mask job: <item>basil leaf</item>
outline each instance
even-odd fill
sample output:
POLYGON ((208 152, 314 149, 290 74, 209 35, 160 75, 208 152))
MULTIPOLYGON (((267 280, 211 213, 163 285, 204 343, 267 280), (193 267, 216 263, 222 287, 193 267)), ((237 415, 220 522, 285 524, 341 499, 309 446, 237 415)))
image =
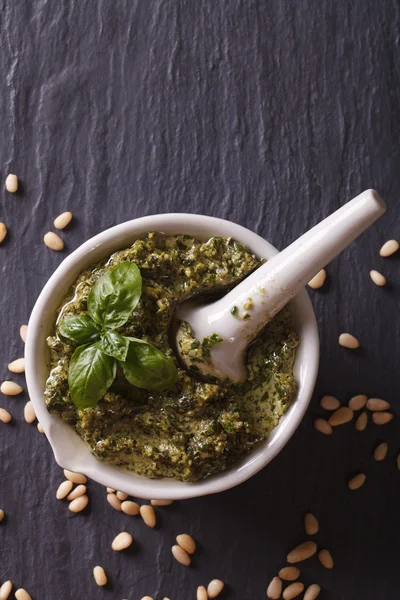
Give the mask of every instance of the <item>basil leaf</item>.
POLYGON ((119 363, 123 370, 126 379, 133 385, 140 388, 151 390, 159 390, 171 388, 175 385, 177 378, 177 370, 174 362, 168 358, 159 350, 155 347, 141 340, 133 338, 128 338, 130 341, 128 353, 125 362, 119 363))
POLYGON ((107 391, 115 378, 116 372, 116 361, 102 352, 96 345, 87 344, 78 347, 72 356, 69 367, 68 382, 72 400, 76 406, 80 409, 90 408, 94 407, 107 391))
POLYGON ((65 317, 61 322, 59 326, 59 332, 64 337, 80 344, 93 342, 100 338, 100 326, 93 321, 89 316, 71 316, 69 317, 65 317))
POLYGON ((142 285, 142 280, 140 271, 136 264, 129 262, 123 262, 111 268, 98 279, 89 294, 87 307, 89 314, 94 321, 109 328, 117 328, 121 326, 126 322, 138 303, 141 295, 142 285))
POLYGON ((103 352, 109 356, 113 357, 118 360, 125 361, 127 354, 129 346, 129 340, 115 331, 108 331, 102 335, 100 341, 96 344, 103 352))

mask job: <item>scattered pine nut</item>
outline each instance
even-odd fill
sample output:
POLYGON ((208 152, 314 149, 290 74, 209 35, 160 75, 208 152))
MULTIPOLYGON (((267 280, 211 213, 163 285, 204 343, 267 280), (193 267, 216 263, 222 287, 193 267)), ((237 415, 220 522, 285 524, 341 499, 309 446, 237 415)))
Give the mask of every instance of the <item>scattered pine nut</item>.
POLYGON ((22 340, 25 344, 26 341, 26 339, 28 328, 28 326, 26 325, 21 325, 20 328, 20 336, 22 340))
POLYGON ((101 566, 97 566, 93 569, 93 573, 96 584, 101 587, 101 586, 105 586, 107 583, 107 578, 106 574, 104 570, 101 566))
POLYGON ((400 453, 398 456, 397 454, 396 461, 397 467, 400 471, 400 453))
POLYGON ((356 411, 361 410, 366 404, 367 400, 367 396, 362 394, 360 394, 351 398, 348 404, 348 406, 351 410, 356 411))
POLYGON ((143 596, 141 600, 153 600, 153 598, 149 596, 145 596, 144 598, 143 596))
POLYGON ((0 244, 3 242, 7 234, 7 229, 6 225, 2 222, 0 222, 0 244))
POLYGON ((2 383, 0 387, 0 391, 5 395, 7 395, 12 396, 17 395, 23 392, 23 388, 15 382, 7 380, 2 383))
POLYGON ((36 416, 33 405, 31 401, 29 401, 25 404, 24 411, 24 418, 26 422, 26 423, 31 424, 35 421, 36 417, 36 416))
POLYGON ((321 590, 320 586, 317 584, 311 584, 305 592, 303 600, 315 600, 318 596, 321 590))
POLYGON ((68 212, 64 212, 54 219, 54 227, 57 229, 61 230, 65 228, 70 222, 73 216, 71 212, 67 211, 68 212))
POLYGON ((121 501, 117 498, 115 494, 111 494, 111 493, 107 495, 107 500, 108 502, 115 510, 120 511, 122 510, 122 505, 121 501))
POLYGON ((395 240, 390 240, 386 242, 385 242, 381 248, 379 254, 383 257, 388 257, 395 253, 399 248, 400 246, 399 242, 395 240))
POLYGON ((266 593, 267 597, 271 599, 272 600, 277 600, 281 597, 282 587, 282 582, 280 578, 278 577, 274 577, 271 581, 267 589, 266 593))
POLYGON ((115 489, 108 487, 106 489, 108 494, 109 493, 115 493, 116 491, 115 489))
POLYGON ((305 532, 309 535, 315 535, 319 530, 319 526, 318 521, 315 516, 311 513, 307 513, 304 518, 304 522, 305 532))
POLYGON ((37 424, 37 428, 39 432, 39 433, 44 434, 44 430, 41 424, 38 422, 37 424))
POLYGON ((371 280, 372 280, 374 284, 380 287, 385 286, 387 282, 386 278, 379 272, 375 270, 371 270, 370 273, 371 280))
POLYGON ((185 566, 189 566, 191 563, 191 559, 187 552, 182 548, 178 545, 174 545, 171 549, 171 551, 175 559, 180 563, 185 566))
POLYGON ((132 516, 138 515, 140 511, 140 507, 138 503, 131 501, 125 501, 121 503, 121 510, 126 514, 132 516))
POLYGON ((154 506, 165 506, 169 505, 173 503, 173 500, 151 500, 151 504, 154 506))
POLYGON ((371 411, 384 411, 390 409, 391 407, 390 403, 382 399, 374 398, 369 398, 366 404, 367 409, 371 411))
POLYGON ((315 554, 317 550, 317 545, 312 541, 307 541, 294 548, 287 556, 287 562, 291 564, 295 563, 300 562, 309 558, 315 554))
POLYGON ((128 496, 129 495, 121 491, 117 491, 116 493, 116 497, 120 500, 123 501, 127 500, 128 496))
POLYGON ((56 498, 59 500, 66 498, 71 491, 74 484, 70 481, 66 480, 61 483, 58 488, 56 494, 56 498))
POLYGON ((15 592, 15 596, 16 600, 32 600, 32 599, 28 592, 22 588, 20 588, 15 592))
POLYGON ((18 189, 18 177, 14 174, 10 174, 6 177, 5 184, 6 190, 11 193, 15 193, 18 189))
POLYGON ((294 581, 298 578, 300 574, 300 570, 298 568, 294 567, 283 567, 279 572, 279 577, 284 580, 289 581, 294 581))
POLYGON ((359 348, 360 344, 357 338, 352 335, 348 333, 341 333, 339 337, 339 345, 340 345, 349 349, 354 349, 359 348))
POLYGON ((154 528, 156 524, 156 516, 153 507, 150 505, 142 505, 140 508, 140 516, 141 514, 143 520, 148 527, 154 528))
POLYGON ((63 250, 64 246, 64 242, 63 241, 58 235, 53 232, 49 232, 45 234, 43 239, 45 244, 48 248, 53 250, 55 251, 59 251, 63 250))
POLYGON ((368 420, 368 416, 367 412, 363 411, 358 417, 355 423, 355 426, 358 431, 362 431, 366 428, 368 420))
POLYGON ((86 494, 87 489, 85 485, 81 484, 71 491, 67 497, 67 500, 70 501, 74 500, 85 494, 86 494))
POLYGON ((70 481, 71 481, 76 484, 86 484, 87 482, 87 477, 84 475, 80 473, 74 472, 64 469, 64 476, 70 481))
POLYGON ((196 600, 208 600, 208 594, 206 588, 203 586, 199 586, 197 589, 196 600))
POLYGON ((12 583, 9 579, 8 581, 4 582, 0 588, 0 600, 6 600, 8 599, 12 589, 12 583))
POLYGON ((388 449, 388 444, 385 442, 381 442, 375 449, 373 453, 373 458, 377 461, 383 461, 386 457, 388 449))
POLYGON ((69 506, 69 510, 74 513, 77 513, 82 511, 87 507, 89 499, 87 495, 82 495, 75 499, 70 502, 69 506))
POLYGON ((333 429, 331 425, 326 420, 321 418, 317 418, 314 422, 314 427, 320 432, 326 435, 329 435, 333 433, 333 429))
POLYGON ((196 548, 196 544, 194 540, 190 535, 186 534, 181 534, 176 537, 176 540, 179 546, 183 548, 188 554, 192 554, 195 552, 196 548))
POLYGON ((291 600, 299 595, 303 592, 304 588, 304 584, 300 582, 296 582, 291 584, 284 590, 283 595, 283 599, 286 600, 291 600))
MULTIPOLYGON (((0 509, 0 523, 3 520, 5 515, 4 510, 0 509)), ((1 600, 1 597, 0 599, 1 600)))
POLYGON ((8 364, 8 368, 10 372, 17 373, 23 373, 25 370, 25 362, 24 358, 19 358, 15 360, 8 364))
POLYGON ((364 484, 366 479, 366 475, 363 473, 359 473, 349 480, 348 485, 349 489, 352 490, 356 490, 360 488, 364 484))
POLYGON ((121 551, 131 546, 133 542, 133 538, 132 538, 131 534, 130 534, 126 532, 122 532, 116 536, 112 543, 112 549, 115 551, 121 551))
POLYGON ((373 412, 372 417, 373 422, 378 425, 382 425, 386 424, 392 420, 393 416, 393 414, 388 412, 382 411, 384 412, 373 412))
POLYGON ((349 408, 345 406, 342 406, 331 415, 329 419, 329 424, 332 426, 338 426, 346 423, 352 420, 353 416, 353 411, 349 408))
POLYGON ((324 567, 328 569, 332 569, 334 566, 334 562, 332 557, 329 551, 325 549, 323 549, 318 553, 318 557, 321 563, 324 567))
POLYGON ((327 274, 326 273, 325 269, 321 269, 308 283, 309 287, 313 289, 318 289, 322 287, 326 279, 327 274))
POLYGON ((332 396, 328 395, 322 397, 320 404, 323 409, 331 411, 336 410, 340 407, 340 403, 338 399, 332 396))
POLYGON ((207 592, 210 599, 217 597, 222 591, 224 587, 224 582, 218 579, 215 579, 209 582, 207 589, 207 592))
POLYGON ((6 409, 2 408, 0 408, 0 420, 1 422, 6 424, 10 422, 12 420, 12 416, 11 415, 6 409))

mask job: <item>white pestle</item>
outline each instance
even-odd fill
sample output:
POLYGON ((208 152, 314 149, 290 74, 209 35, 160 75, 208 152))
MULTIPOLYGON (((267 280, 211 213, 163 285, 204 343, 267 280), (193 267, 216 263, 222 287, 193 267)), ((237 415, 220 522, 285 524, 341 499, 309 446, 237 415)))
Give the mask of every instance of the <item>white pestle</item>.
MULTIPOLYGON (((192 301, 185 302, 177 309, 176 320, 188 322, 192 327, 195 337, 201 341, 215 332, 223 339, 210 349, 210 361, 195 364, 203 375, 211 375, 220 379, 226 377, 237 383, 246 379, 245 353, 248 345, 265 325, 324 267, 356 238, 377 220, 386 210, 386 204, 376 191, 371 189, 365 191, 308 231, 284 250, 266 262, 219 300, 209 304, 200 306, 192 301)), ((185 357, 181 356, 182 360, 186 363, 185 357)))

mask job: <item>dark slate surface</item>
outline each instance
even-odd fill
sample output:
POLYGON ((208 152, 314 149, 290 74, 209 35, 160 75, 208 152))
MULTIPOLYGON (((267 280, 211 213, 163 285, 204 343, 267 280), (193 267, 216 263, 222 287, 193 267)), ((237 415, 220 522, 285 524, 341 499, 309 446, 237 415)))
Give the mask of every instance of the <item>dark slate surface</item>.
POLYGON ((399 237, 399 162, 400 100, 399 4, 394 0, 291 1, 287 0, 151 0, 68 2, 5 0, 1 6, 0 177, 14 171, 21 179, 21 190, 16 196, 0 192, 0 219, 10 227, 7 240, 1 247, 0 377, 8 377, 7 363, 24 352, 17 331, 26 320, 44 283, 65 256, 92 235, 124 220, 158 212, 189 211, 232 219, 258 232, 280 248, 364 188, 375 186, 390 204, 388 214, 328 267, 329 281, 322 292, 312 292, 322 340, 321 367, 312 407, 291 442, 267 468, 243 486, 218 496, 182 502, 158 511, 159 527, 152 532, 140 522, 112 511, 100 486, 91 483, 88 515, 72 516, 64 503, 55 501, 55 490, 62 478, 45 438, 22 420, 25 398, 1 398, 1 405, 12 410, 15 424, 0 427, 0 505, 9 515, 0 527, 0 581, 9 578, 30 591, 34 600, 81 598, 138 600, 144 595, 175 600, 194 598, 196 586, 218 576, 228 583, 223 599, 264 599, 267 582, 284 563, 286 552, 303 539, 302 515, 310 509, 320 518, 319 544, 330 548, 336 563, 334 572, 325 571, 314 558, 303 569, 304 582, 320 582, 325 600, 398 598, 400 475, 393 460, 399 449, 397 421, 359 433, 349 424, 327 439, 312 429, 321 394, 336 394, 343 402, 356 392, 387 398, 399 409, 398 357, 399 258, 381 259, 377 250, 386 239, 399 237), (60 254, 49 251, 41 241, 56 215, 67 209, 75 214, 74 224, 63 234, 67 249, 60 254), (190 570, 172 561, 170 550, 175 534, 190 530, 200 545, 190 570), (124 528, 132 531, 136 540, 133 552, 118 554, 109 550, 112 537, 124 528), (337 336, 346 329, 359 336, 363 349, 353 354, 337 346, 337 336), (346 490, 346 479, 361 467, 368 475, 365 487, 354 494, 346 490), (96 563, 104 566, 109 574, 109 589, 96 589, 90 571, 96 563), (373 463, 370 451, 379 440, 389 441, 389 455, 384 464, 373 463), (384 289, 375 288, 368 276, 371 267, 384 271, 391 283, 384 289))

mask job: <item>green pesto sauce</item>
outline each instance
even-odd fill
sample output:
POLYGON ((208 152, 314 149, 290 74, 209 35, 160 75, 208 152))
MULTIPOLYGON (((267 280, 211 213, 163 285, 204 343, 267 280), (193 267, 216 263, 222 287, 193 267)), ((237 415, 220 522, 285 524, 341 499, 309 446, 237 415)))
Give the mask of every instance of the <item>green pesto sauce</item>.
MULTIPOLYGON (((119 371, 112 386, 94 409, 78 410, 72 402, 68 387, 68 372, 69 362, 76 346, 59 336, 57 323, 53 335, 47 339, 51 355, 50 374, 46 386, 46 401, 49 411, 57 414, 75 429, 97 457, 110 463, 126 467, 148 477, 173 477, 180 480, 196 481, 229 468, 238 458, 266 438, 291 403, 296 392, 296 385, 292 372, 298 338, 292 328, 289 309, 285 309, 270 322, 250 348, 248 354, 248 380, 239 386, 229 382, 207 383, 197 378, 195 368, 189 372, 178 367, 178 380, 174 389, 157 392, 132 387, 119 371)), ((170 320, 177 304, 195 294, 230 288, 262 263, 235 239, 214 237, 205 242, 183 235, 172 236, 150 233, 127 249, 117 252, 104 262, 82 272, 70 290, 60 311, 58 322, 66 315, 86 314, 88 294, 98 278, 109 268, 121 262, 132 261, 140 268, 143 280, 143 290, 140 302, 125 325, 119 329, 121 334, 147 340, 175 360, 175 355, 169 344, 168 331, 170 320)), ((219 341, 210 336, 191 351, 207 352, 212 344, 219 341)))

